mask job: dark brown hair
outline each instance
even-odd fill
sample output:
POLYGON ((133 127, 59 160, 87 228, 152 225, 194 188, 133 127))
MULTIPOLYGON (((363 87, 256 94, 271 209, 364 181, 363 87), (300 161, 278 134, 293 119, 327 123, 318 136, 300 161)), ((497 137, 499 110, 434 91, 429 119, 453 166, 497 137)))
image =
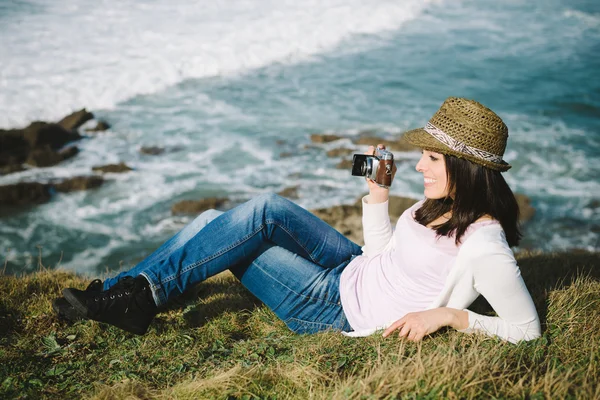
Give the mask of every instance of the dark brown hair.
POLYGON ((426 199, 424 203, 415 213, 415 220, 422 225, 426 226, 448 212, 453 213, 448 221, 433 227, 439 236, 455 237, 455 241, 457 245, 469 226, 483 216, 488 215, 499 221, 504 231, 509 246, 517 246, 522 236, 518 226, 519 208, 513 193, 500 172, 485 167, 451 155, 443 155, 446 168, 449 193, 453 193, 453 199, 449 197, 438 199, 426 199))

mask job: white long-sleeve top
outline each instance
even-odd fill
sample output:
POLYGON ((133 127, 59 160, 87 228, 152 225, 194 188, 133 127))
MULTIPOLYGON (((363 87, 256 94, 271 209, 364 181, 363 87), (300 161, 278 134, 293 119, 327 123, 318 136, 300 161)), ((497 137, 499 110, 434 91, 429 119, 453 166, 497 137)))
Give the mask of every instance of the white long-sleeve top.
MULTIPOLYGON (((466 238, 460 247, 453 265, 447 275, 444 286, 439 294, 427 309, 445 307, 464 309, 468 312, 469 324, 468 328, 460 331, 466 333, 482 332, 491 336, 496 336, 513 343, 523 340, 531 340, 540 336, 541 332, 540 322, 534 304, 522 278, 513 253, 507 243, 500 224, 490 224, 479 228, 466 238), (479 295, 483 295, 498 315, 494 317, 481 315, 466 309, 479 295)), ((362 254, 370 258, 391 251, 396 247, 388 212, 388 202, 373 204, 368 204, 368 195, 363 200, 363 225, 365 245, 362 254)), ((367 336, 392 324, 396 320, 391 320, 383 324, 352 332, 343 333, 349 336, 367 336)))

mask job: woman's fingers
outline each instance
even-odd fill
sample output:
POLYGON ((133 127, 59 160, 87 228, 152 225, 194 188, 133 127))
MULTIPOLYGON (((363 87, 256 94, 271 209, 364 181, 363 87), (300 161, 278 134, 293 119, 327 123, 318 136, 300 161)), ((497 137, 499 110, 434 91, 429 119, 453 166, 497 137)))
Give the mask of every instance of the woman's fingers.
POLYGON ((384 331, 383 336, 383 337, 387 337, 388 336, 397 329, 401 327, 405 322, 405 318, 403 317, 395 322, 384 331))
POLYGON ((404 324, 400 330, 399 334, 397 335, 400 337, 407 337, 411 331, 411 326, 408 324, 404 324))

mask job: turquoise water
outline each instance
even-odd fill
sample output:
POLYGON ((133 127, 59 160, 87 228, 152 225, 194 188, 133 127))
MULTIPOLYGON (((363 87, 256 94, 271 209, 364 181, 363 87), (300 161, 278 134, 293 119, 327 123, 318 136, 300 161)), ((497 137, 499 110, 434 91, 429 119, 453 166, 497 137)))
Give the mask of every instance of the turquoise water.
MULTIPOLYGON (((529 196, 537 212, 526 228, 522 248, 553 250, 575 248, 598 249, 600 225, 600 118, 600 6, 594 2, 540 1, 521 2, 459 1, 313 1, 305 3, 254 1, 233 1, 225 7, 201 1, 195 5, 164 0, 146 4, 123 2, 118 5, 69 0, 59 8, 48 1, 3 3, 0 7, 0 127, 19 126, 35 119, 56 119, 84 105, 113 125, 111 130, 80 142, 81 154, 59 166, 0 177, 0 185, 20 180, 72 176, 89 172, 91 166, 123 161, 136 169, 131 173, 113 176, 98 190, 54 196, 52 202, 1 220, 0 250, 6 257, 9 273, 36 268, 39 250, 45 263, 91 274, 132 265, 180 228, 189 219, 170 216, 170 206, 177 200, 219 195, 241 201, 257 194, 299 184, 299 204, 308 208, 351 203, 365 190, 363 182, 334 167, 340 160, 327 158, 324 149, 351 145, 349 139, 319 148, 308 147, 310 132, 329 132, 352 136, 369 129, 387 137, 424 124, 448 95, 474 98, 496 111, 508 124, 511 136, 505 157, 514 167, 504 175, 514 190, 529 196), (140 146, 166 146, 167 152, 158 156, 140 155, 140 146)), ((417 154, 397 153, 399 171, 391 193, 418 198, 422 195, 422 176, 414 171, 417 154)))

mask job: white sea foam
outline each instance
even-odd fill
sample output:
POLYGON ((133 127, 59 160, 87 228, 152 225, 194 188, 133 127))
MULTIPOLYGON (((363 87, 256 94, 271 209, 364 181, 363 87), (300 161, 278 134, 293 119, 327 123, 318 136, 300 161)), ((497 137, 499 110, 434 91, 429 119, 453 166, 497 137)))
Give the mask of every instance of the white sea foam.
POLYGON ((40 1, 45 9, 44 13, 25 15, 9 19, 0 30, 0 81, 3 89, 0 93, 0 126, 22 125, 33 119, 54 119, 82 106, 94 109, 110 108, 119 102, 139 94, 152 93, 187 79, 243 72, 277 62, 297 62, 332 49, 351 36, 357 34, 375 34, 399 28, 402 24, 417 17, 430 2, 414 0, 400 2, 389 0, 311 0, 302 2, 290 1, 231 0, 225 7, 222 3, 205 0, 194 3, 162 0, 151 4, 130 0, 110 3, 87 0, 69 0, 58 2, 40 1))
POLYGON ((600 14, 596 13, 588 13, 577 10, 568 9, 564 11, 563 15, 568 18, 574 18, 579 21, 583 23, 585 27, 590 28, 600 28, 600 14))

